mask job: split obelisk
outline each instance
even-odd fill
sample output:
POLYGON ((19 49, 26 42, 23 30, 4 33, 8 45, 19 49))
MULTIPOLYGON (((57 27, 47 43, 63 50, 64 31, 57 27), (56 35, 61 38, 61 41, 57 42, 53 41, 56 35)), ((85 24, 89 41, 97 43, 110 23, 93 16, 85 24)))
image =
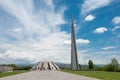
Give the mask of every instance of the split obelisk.
POLYGON ((77 55, 76 42, 75 36, 74 25, 74 20, 72 16, 72 18, 71 31, 71 69, 74 70, 79 70, 79 65, 77 55))

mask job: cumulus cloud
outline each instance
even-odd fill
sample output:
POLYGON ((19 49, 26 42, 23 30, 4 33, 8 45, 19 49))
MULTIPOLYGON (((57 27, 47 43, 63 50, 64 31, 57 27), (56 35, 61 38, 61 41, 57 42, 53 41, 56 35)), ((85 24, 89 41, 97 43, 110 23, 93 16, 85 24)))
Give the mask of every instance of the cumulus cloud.
POLYGON ((83 4, 82 5, 82 12, 81 10, 82 14, 85 14, 91 12, 91 11, 96 9, 102 7, 109 5, 112 1, 113 0, 85 0, 83 4))
POLYGON ((53 34, 55 35, 50 35, 50 37, 45 37, 40 40, 35 41, 33 40, 29 40, 14 44, 6 44, 5 46, 5 43, 1 45, 2 47, 0 54, 1 58, 0 56, 0 60, 2 64, 3 62, 6 63, 9 61, 7 60, 12 60, 8 62, 11 63, 22 63, 26 62, 27 63, 31 63, 39 61, 48 61, 63 62, 63 63, 70 62, 70 51, 67 46, 64 46, 64 43, 63 43, 66 37, 67 36, 61 36, 61 34, 53 34), (9 54, 8 56, 8 52, 9 50, 9 54), (64 58, 63 60, 63 56, 65 56, 64 58), (23 56, 26 55, 25 57, 23 56), (17 61, 20 60, 22 61, 17 61), (32 56, 34 57, 31 57, 32 56))
POLYGON ((35 61, 35 58, 33 54, 27 53, 26 52, 19 52, 19 53, 15 51, 9 50, 4 53, 0 54, 0 59, 2 59, 2 61, 0 61, 2 63, 4 62, 8 64, 10 63, 25 63, 26 62, 27 63, 27 62, 30 62, 33 63, 35 61), (18 61, 19 59, 20 61, 18 61), (5 59, 6 59, 6 60, 5 59), (2 61, 3 61, 3 62, 2 61), (24 62, 23 62, 24 61, 24 62))
POLYGON ((84 39, 77 39, 76 42, 78 44, 89 44, 90 42, 87 38, 86 40, 84 39))
MULTIPOLYGON (((22 64, 30 62, 32 62, 30 63, 35 62, 35 58, 33 54, 31 53, 26 52, 25 50, 21 48, 21 49, 16 46, 17 45, 9 44, 4 44, 0 46, 0 63, 7 63, 5 64, 14 63, 24 63, 22 64)), ((20 48, 19 44, 18 45, 20 48)))
POLYGON ((100 34, 105 32, 109 30, 108 29, 104 27, 100 27, 96 29, 95 28, 94 33, 100 34))
POLYGON ((115 25, 120 24, 120 16, 115 16, 117 17, 114 17, 112 21, 115 25))
MULTIPOLYGON (((64 31, 61 31, 59 26, 66 23, 66 22, 64 19, 64 12, 66 9, 66 7, 64 6, 60 7, 59 10, 57 10, 55 9, 56 5, 55 4, 54 5, 52 0, 29 0, 13 0, 7 1, 9 0, 3 0, 5 1, 0 1, 0 6, 6 13, 11 15, 8 15, 14 17, 13 20, 14 18, 16 22, 15 26, 20 26, 20 28, 15 28, 7 27, 6 30, 7 32, 2 31, 0 34, 2 33, 3 34, 0 38, 1 39, 0 44, 1 46, 8 45, 10 46, 8 48, 4 47, 1 49, 0 56, 3 58, 0 58, 0 62, 1 61, 5 63, 8 62, 7 60, 7 56, 12 62, 16 62, 16 63, 20 60, 30 62, 34 61, 47 60, 53 61, 58 62, 56 61, 63 62, 70 62, 70 50, 68 50, 68 47, 64 45, 64 41, 70 39, 70 34, 64 31), (18 34, 16 34, 12 32, 21 32, 18 34), (63 60, 63 56, 65 56, 64 58, 63 60), (5 36, 7 35, 8 37, 5 36), (23 55, 23 59, 22 57, 23 55), (35 1, 37 2, 34 2, 35 1)), ((13 24, 14 26, 14 23, 10 23, 13 24)))
POLYGON ((88 15, 85 19, 85 21, 92 21, 95 17, 94 16, 90 14, 91 15, 88 15))
MULTIPOLYGON (((76 39, 76 42, 78 45, 83 44, 89 44, 91 42, 87 39, 76 39)), ((67 40, 63 42, 65 43, 63 44, 69 44, 70 45, 71 44, 71 40, 67 40)))
POLYGON ((106 50, 112 49, 117 47, 115 46, 108 46, 101 49, 106 50))
POLYGON ((68 40, 64 41, 64 44, 69 45, 71 44, 71 40, 68 40))

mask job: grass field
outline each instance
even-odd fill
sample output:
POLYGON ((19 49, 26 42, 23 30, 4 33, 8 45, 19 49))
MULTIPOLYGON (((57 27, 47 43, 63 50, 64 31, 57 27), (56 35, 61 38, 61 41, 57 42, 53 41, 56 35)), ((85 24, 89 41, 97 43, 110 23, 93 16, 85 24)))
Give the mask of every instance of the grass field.
POLYGON ((120 80, 120 72, 112 72, 98 71, 74 71, 66 70, 62 70, 62 71, 75 74, 80 75, 91 77, 100 79, 105 80, 120 80))
POLYGON ((18 71, 10 72, 6 72, 0 73, 0 78, 3 77, 14 75, 26 72, 28 72, 24 70, 22 71, 18 71))

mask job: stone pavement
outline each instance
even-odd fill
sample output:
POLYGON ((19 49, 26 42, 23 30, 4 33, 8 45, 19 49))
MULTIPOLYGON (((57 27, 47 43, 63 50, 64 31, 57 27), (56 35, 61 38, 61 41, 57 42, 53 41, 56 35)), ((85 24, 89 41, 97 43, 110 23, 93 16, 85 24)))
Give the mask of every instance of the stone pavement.
POLYGON ((77 75, 63 72, 59 71, 33 71, 29 72, 20 74, 7 77, 1 78, 0 79, 1 80, 99 80, 97 79, 88 77, 82 76, 77 75))

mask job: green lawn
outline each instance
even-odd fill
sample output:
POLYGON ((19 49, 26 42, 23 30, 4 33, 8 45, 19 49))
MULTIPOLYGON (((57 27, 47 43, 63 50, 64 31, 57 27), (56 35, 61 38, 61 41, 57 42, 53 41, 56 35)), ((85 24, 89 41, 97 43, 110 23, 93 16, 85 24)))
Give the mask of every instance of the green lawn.
POLYGON ((78 71, 64 70, 60 70, 62 71, 75 74, 80 75, 87 76, 95 78, 98 78, 104 80, 120 80, 120 72, 112 72, 98 71, 78 71))
POLYGON ((0 79, 2 77, 14 75, 26 72, 27 72, 29 71, 22 70, 20 71, 8 72, 4 72, 0 73, 0 79))

